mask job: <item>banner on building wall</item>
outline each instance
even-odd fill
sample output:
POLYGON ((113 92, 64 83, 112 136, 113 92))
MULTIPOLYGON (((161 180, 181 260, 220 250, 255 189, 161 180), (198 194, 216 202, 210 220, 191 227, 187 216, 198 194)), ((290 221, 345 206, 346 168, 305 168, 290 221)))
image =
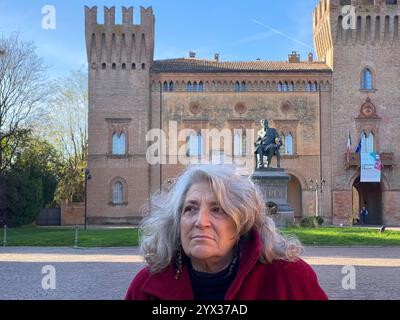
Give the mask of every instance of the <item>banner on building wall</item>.
POLYGON ((361 153, 361 182, 381 182, 381 173, 382 165, 380 157, 380 155, 375 153, 361 153))

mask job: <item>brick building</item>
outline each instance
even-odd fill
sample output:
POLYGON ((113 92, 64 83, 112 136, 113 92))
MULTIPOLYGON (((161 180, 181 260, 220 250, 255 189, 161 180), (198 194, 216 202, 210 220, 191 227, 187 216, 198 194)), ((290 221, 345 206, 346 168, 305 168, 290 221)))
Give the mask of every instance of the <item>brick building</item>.
POLYGON ((245 164, 238 169, 244 175, 250 175, 254 169, 253 143, 262 119, 267 117, 285 140, 281 164, 291 176, 289 188, 289 202, 295 210, 296 219, 315 214, 317 204, 313 181, 325 180, 323 192, 318 194, 318 211, 329 224, 347 223, 365 202, 369 210, 368 223, 400 225, 400 172, 395 161, 399 160, 400 110, 398 104, 400 96, 400 70, 399 7, 396 1, 390 0, 321 0, 314 12, 313 19, 316 60, 311 53, 304 62, 296 52, 289 54, 287 62, 260 61, 234 62, 220 61, 218 54, 211 60, 198 59, 193 52, 186 58, 154 61, 154 48, 155 17, 151 8, 141 8, 141 23, 133 23, 133 8, 122 8, 123 24, 115 24, 115 8, 104 8, 104 24, 97 24, 97 7, 85 8, 86 20, 86 37, 89 72, 89 166, 92 177, 88 185, 88 223, 137 223, 140 219, 139 210, 151 193, 158 190, 185 168, 181 161, 176 161, 177 152, 187 160, 205 159, 218 163, 241 160, 245 164), (360 170, 358 154, 352 153, 347 158, 345 151, 349 135, 353 138, 353 152, 359 139, 363 136, 364 148, 381 154, 383 165, 381 183, 360 183, 360 170), (342 28, 348 18, 341 8, 349 4, 355 6, 354 19, 355 28, 342 28), (156 141, 161 149, 154 153, 157 157, 166 156, 166 162, 152 164, 146 156, 156 141), (208 143, 206 129, 228 133, 220 143, 208 143), (161 128, 166 134, 149 142, 148 132, 161 128))

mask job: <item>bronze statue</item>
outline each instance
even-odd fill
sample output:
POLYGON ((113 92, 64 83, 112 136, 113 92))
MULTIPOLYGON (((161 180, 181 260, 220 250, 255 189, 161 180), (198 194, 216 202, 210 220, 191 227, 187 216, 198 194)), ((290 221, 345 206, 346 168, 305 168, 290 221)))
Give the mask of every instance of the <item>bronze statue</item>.
POLYGON ((270 167, 273 156, 277 156, 277 167, 280 168, 280 152, 279 150, 282 145, 282 141, 276 129, 269 127, 269 123, 267 119, 263 119, 261 122, 263 129, 258 132, 258 137, 255 144, 255 159, 256 169, 260 168, 264 168, 264 156, 267 156, 267 167, 270 167))

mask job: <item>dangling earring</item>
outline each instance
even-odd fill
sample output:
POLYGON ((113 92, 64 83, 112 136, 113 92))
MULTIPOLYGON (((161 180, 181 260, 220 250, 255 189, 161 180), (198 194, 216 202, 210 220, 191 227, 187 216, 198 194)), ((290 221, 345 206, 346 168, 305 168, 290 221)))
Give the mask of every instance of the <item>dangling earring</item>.
POLYGON ((177 281, 182 272, 182 246, 180 245, 177 253, 175 262, 176 266, 175 274, 175 278, 177 281))

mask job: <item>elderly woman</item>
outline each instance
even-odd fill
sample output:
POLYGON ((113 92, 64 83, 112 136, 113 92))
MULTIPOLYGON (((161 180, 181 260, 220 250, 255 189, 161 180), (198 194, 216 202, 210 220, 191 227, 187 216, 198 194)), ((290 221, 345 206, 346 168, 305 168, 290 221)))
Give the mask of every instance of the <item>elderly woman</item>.
POLYGON ((168 190, 152 197, 141 226, 142 232, 141 247, 147 266, 138 273, 132 282, 126 295, 126 299, 143 300, 253 300, 310 299, 326 300, 327 296, 320 287, 315 273, 309 265, 299 258, 302 248, 297 239, 284 237, 276 230, 273 220, 266 216, 263 199, 257 188, 248 178, 236 175, 232 168, 221 166, 206 165, 189 167, 168 190))

